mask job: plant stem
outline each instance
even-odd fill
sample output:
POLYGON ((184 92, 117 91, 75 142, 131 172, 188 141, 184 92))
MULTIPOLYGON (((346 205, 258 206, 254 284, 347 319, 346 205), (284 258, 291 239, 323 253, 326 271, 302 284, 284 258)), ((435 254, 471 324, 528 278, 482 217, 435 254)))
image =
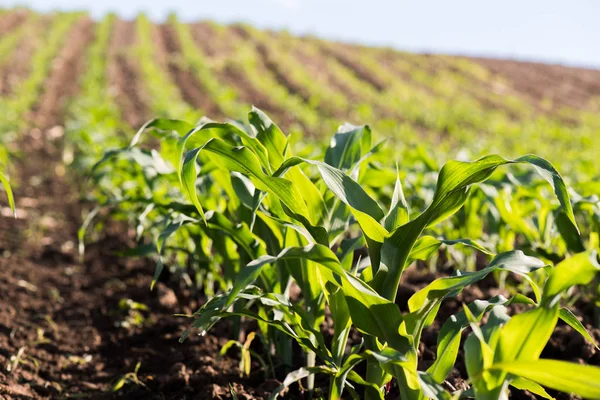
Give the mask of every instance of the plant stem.
MULTIPOLYGON (((385 377, 385 373, 378 362, 371 358, 367 360, 366 381, 375 384, 379 389, 381 393, 383 389, 385 377)), ((368 336, 365 339, 365 347, 370 350, 377 351, 378 349, 375 338, 368 336)), ((365 394, 365 400, 379 400, 379 397, 375 397, 371 392, 367 391, 365 394)))
MULTIPOLYGON (((313 352, 309 352, 306 357, 306 364, 307 368, 310 368, 315 366, 316 360, 316 354, 313 352)), ((310 394, 311 393, 312 393, 314 389, 314 384, 315 378, 314 374, 311 374, 307 376, 307 388, 310 394)))
POLYGON ((593 323, 596 328, 600 329, 600 276, 597 276, 595 280, 595 287, 596 287, 594 295, 594 300, 595 304, 594 311, 594 318, 593 323))

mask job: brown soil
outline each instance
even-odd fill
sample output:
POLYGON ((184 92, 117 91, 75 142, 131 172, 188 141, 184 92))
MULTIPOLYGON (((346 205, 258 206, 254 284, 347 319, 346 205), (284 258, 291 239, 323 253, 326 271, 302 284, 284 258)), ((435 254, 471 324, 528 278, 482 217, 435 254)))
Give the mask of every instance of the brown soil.
POLYGON ((132 128, 136 129, 152 117, 148 105, 145 100, 147 97, 143 89, 139 71, 136 61, 131 53, 131 48, 134 44, 136 35, 135 25, 133 22, 117 19, 114 26, 111 37, 108 54, 108 81, 110 86, 109 90, 116 94, 115 99, 121 111, 121 118, 132 128))
POLYGON ((29 15, 29 11, 25 10, 17 10, 13 11, 0 15, 0 36, 6 34, 19 26, 26 20, 29 15))
POLYGON ((185 63, 181 55, 181 47, 177 37, 177 33, 172 25, 168 24, 157 26, 158 32, 155 43, 162 56, 163 64, 167 66, 171 76, 177 85, 181 93, 184 100, 189 104, 201 110, 207 116, 214 119, 222 118, 223 114, 218 105, 214 103, 202 85, 190 69, 185 63))
POLYGON ((600 96, 600 70, 566 67, 566 66, 492 59, 477 58, 469 60, 479 63, 495 74, 507 80, 513 88, 528 98, 539 103, 547 99, 552 101, 553 109, 559 109, 565 107, 579 109, 588 107, 591 99, 600 96))

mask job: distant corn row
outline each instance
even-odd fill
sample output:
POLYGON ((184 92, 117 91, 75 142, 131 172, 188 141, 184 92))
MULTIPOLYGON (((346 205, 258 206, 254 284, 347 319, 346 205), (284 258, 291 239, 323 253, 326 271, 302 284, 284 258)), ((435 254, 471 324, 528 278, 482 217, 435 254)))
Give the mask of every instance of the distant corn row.
MULTIPOLYGON (((334 44, 312 38, 297 38, 289 35, 263 32, 247 26, 225 27, 213 24, 211 42, 220 50, 215 54, 205 54, 191 33, 191 26, 179 23, 174 16, 169 20, 181 49, 180 57, 159 57, 157 30, 145 16, 139 16, 136 25, 136 41, 129 56, 138 67, 142 84, 149 107, 159 115, 195 120, 207 113, 196 104, 186 104, 166 65, 175 63, 181 69, 190 71, 200 85, 203 96, 221 108, 224 115, 242 118, 244 105, 265 102, 255 93, 268 93, 268 104, 258 104, 279 117, 290 130, 319 137, 335 129, 336 121, 343 116, 352 121, 368 121, 380 131, 403 142, 441 145, 440 156, 458 147, 468 147, 473 157, 488 151, 517 154, 534 150, 550 158, 561 146, 559 165, 579 180, 589 180, 589 170, 599 173, 593 162, 600 145, 595 134, 600 127, 599 114, 580 110, 567 110, 550 115, 540 115, 530 103, 510 90, 510 84, 490 75, 485 69, 464 59, 401 53, 380 49, 334 44), (234 73, 253 88, 251 93, 237 81, 231 81, 234 73), (564 124, 565 115, 581 122, 574 124, 564 124), (495 86, 508 88, 507 93, 496 93, 495 86)), ((17 103, 7 107, 12 131, 24 111, 31 106, 31 98, 44 78, 43 68, 37 68, 18 90, 26 98, 10 102, 17 103)), ((28 27, 37 25, 31 21, 0 39, 0 60, 7 59, 28 27)), ((34 57, 47 60, 52 52, 50 47, 34 57)))

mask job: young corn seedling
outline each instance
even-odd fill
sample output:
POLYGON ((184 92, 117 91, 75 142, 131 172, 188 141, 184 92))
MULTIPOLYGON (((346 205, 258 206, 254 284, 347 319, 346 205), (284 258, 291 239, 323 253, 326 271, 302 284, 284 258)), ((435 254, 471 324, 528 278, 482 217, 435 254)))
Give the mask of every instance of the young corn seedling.
POLYGON ((5 164, 7 157, 5 149, 0 145, 0 182, 6 193, 8 204, 16 219, 16 211, 15 206, 14 197, 10 183, 8 173, 5 164))
MULTIPOLYGON (((416 259, 426 259, 442 246, 463 245, 493 255, 490 251, 471 239, 444 240, 423 233, 454 214, 466 203, 473 185, 486 181, 498 167, 510 164, 530 164, 551 185, 559 206, 551 210, 564 227, 560 229, 575 238, 579 233, 566 185, 557 171, 548 161, 532 154, 511 160, 494 155, 471 162, 451 161, 445 164, 439 173, 433 194, 420 214, 412 217, 398 177, 388 206, 385 210, 368 192, 374 193, 369 186, 359 184, 366 160, 382 150, 383 142, 371 147, 371 133, 368 126, 343 125, 335 135, 325 153, 324 161, 292 155, 288 137, 259 109, 249 112, 249 127, 234 123, 218 123, 204 120, 197 126, 174 120, 153 120, 136 134, 128 151, 130 155, 146 130, 171 141, 170 150, 161 158, 154 154, 154 163, 166 160, 173 164, 180 188, 194 208, 181 207, 176 210, 182 219, 179 225, 165 229, 161 242, 183 225, 206 227, 228 234, 241 256, 232 262, 231 282, 226 291, 213 297, 195 313, 193 327, 204 333, 223 317, 255 318, 265 336, 274 339, 286 334, 307 352, 307 367, 289 373, 282 387, 308 377, 308 388, 312 389, 311 374, 322 373, 330 376, 329 398, 339 399, 345 389, 356 395, 357 385, 363 386, 365 399, 381 399, 386 385, 395 377, 403 399, 419 399, 444 395, 439 380, 454 363, 441 356, 441 369, 418 371, 418 347, 423 329, 433 321, 443 300, 457 295, 466 287, 497 271, 509 271, 530 280, 528 273, 544 268, 544 263, 519 251, 499 253, 484 269, 437 280, 411 297, 408 313, 403 315, 394 301, 403 271, 416 259), (334 331, 331 346, 327 346, 320 328, 327 307, 333 321, 334 331), (352 326, 363 334, 365 345, 348 348, 348 336, 352 326), (367 245, 368 257, 357 265, 353 260, 354 250, 367 245), (353 370, 361 362, 367 362, 366 376, 361 377, 353 370), (291 281, 300 288, 302 294, 293 297, 290 291, 291 281), (205 185, 207 180, 217 182, 219 187, 205 185)), ((518 295, 509 301, 526 303, 528 298, 518 295)))
POLYGON ((451 363, 449 358, 456 355, 456 351, 449 351, 450 343, 459 340, 460 332, 468 323, 473 330, 465 344, 465 362, 472 385, 472 395, 478 399, 508 399, 508 386, 529 391, 545 398, 551 398, 543 387, 576 394, 585 398, 600 398, 600 368, 556 360, 540 359, 541 354, 553 331, 557 321, 561 319, 598 348, 594 340, 581 323, 568 309, 560 306, 560 296, 573 285, 587 285, 600 274, 600 266, 596 252, 584 252, 564 260, 553 269, 547 269, 549 275, 542 289, 530 281, 536 297, 535 301, 526 298, 533 308, 510 318, 506 312, 506 306, 511 302, 504 299, 465 306, 463 313, 446 323, 440 334, 438 353, 439 358, 432 368, 439 381, 449 372, 440 360, 445 358, 446 366, 451 363), (488 321, 480 328, 478 324, 487 309, 491 313, 488 321))

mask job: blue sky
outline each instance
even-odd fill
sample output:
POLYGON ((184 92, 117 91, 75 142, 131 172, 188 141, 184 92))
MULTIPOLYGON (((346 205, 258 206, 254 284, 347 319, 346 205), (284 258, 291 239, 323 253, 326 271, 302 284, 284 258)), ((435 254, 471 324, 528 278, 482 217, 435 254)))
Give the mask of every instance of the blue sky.
POLYGON ((97 18, 112 10, 125 17, 132 17, 142 10, 155 19, 162 19, 171 11, 176 11, 182 20, 212 19, 221 22, 247 22, 263 28, 286 29, 298 34, 311 33, 326 38, 380 45, 388 45, 405 50, 480 55, 564 63, 574 65, 600 67, 600 0, 544 1, 532 0, 477 1, 473 0, 411 0, 370 0, 366 1, 342 0, 247 0, 184 1, 180 0, 159 1, 155 0, 105 0, 89 2, 78 0, 0 0, 0 6, 27 5, 40 10, 67 9, 86 9, 97 18))

